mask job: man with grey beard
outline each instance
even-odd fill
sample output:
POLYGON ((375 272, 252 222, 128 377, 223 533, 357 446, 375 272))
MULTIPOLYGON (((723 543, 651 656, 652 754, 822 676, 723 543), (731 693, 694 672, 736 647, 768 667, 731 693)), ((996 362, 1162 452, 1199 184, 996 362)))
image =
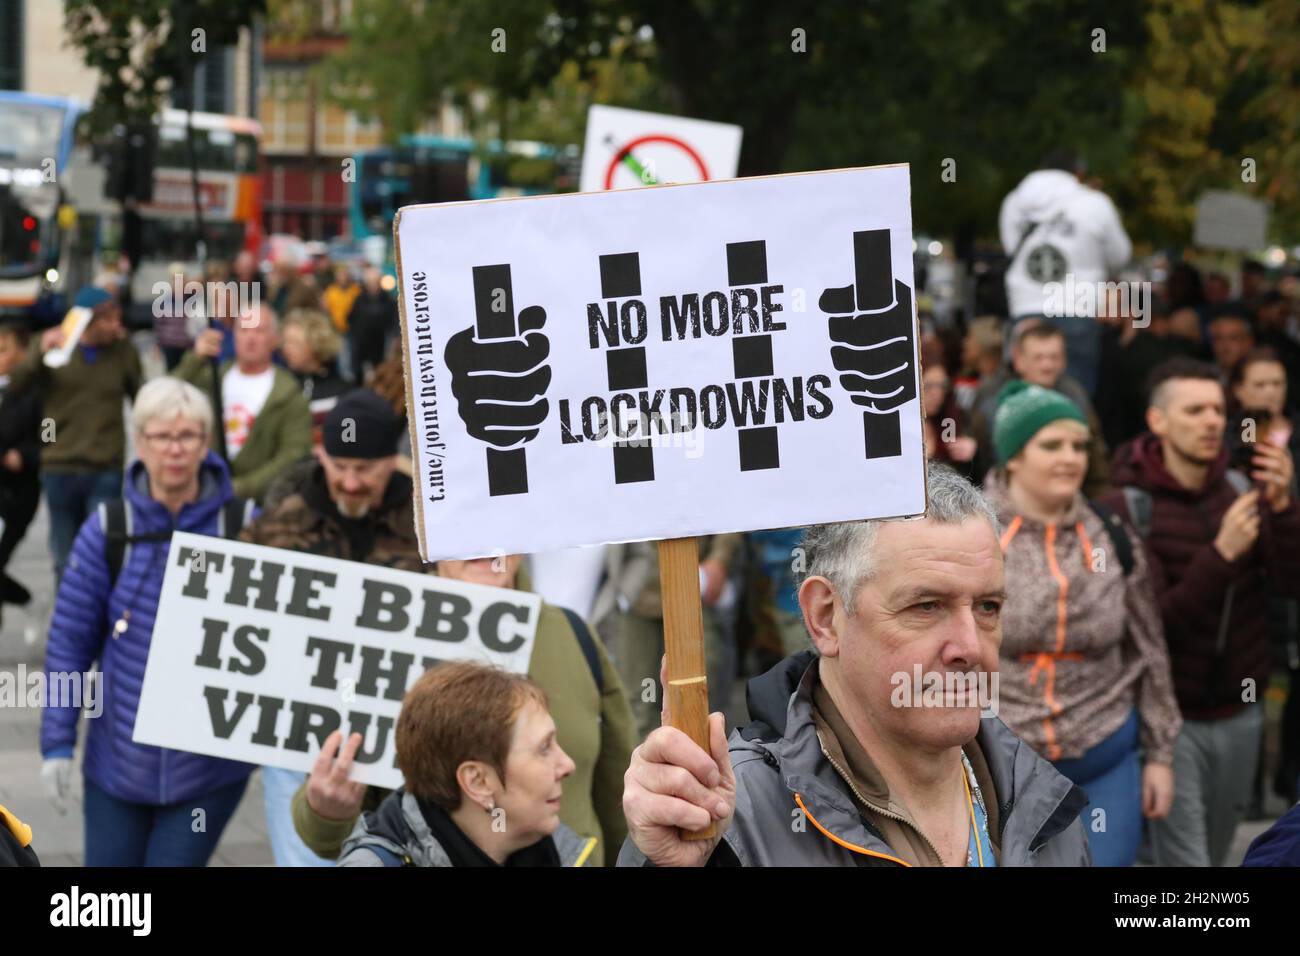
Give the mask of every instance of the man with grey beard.
MULTIPOLYGON (((318 461, 292 471, 267 493, 267 510, 242 533, 243 540, 259 544, 423 573, 414 527, 411 478, 397 470, 397 447, 401 425, 390 405, 374 392, 360 388, 341 397, 322 425, 322 447, 318 461)), ((291 801, 305 775, 267 766, 263 772, 268 831, 277 866, 333 866, 310 852, 292 827, 291 801)))

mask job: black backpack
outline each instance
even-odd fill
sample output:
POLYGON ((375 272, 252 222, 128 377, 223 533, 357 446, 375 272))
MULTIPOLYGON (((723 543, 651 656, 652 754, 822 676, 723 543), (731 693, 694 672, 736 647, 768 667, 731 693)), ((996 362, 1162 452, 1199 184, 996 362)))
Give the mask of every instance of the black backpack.
POLYGON ((569 608, 560 607, 573 630, 600 695, 604 695, 604 675, 600 664, 599 653, 593 636, 588 626, 581 616, 569 608))
MULTIPOLYGON (((110 578, 110 589, 114 586, 126 561, 128 549, 131 545, 141 542, 164 542, 170 540, 173 531, 133 534, 131 514, 124 499, 118 498, 100 504, 99 513, 105 539, 105 556, 110 578)), ((224 503, 218 516, 218 527, 217 536, 228 539, 236 538, 251 518, 255 503, 250 499, 233 497, 224 503)))
POLYGON ((1112 540, 1116 554, 1126 578, 1131 574, 1135 564, 1133 544, 1119 515, 1109 508, 1096 501, 1089 500, 1088 505, 1102 521, 1112 540))
MULTIPOLYGON (((1211 661, 1212 677, 1206 685, 1205 707, 1213 706, 1218 703, 1214 688, 1225 663, 1233 602, 1238 583, 1234 580, 1229 585, 1225 595, 1217 631, 1215 653, 1211 661)), ((1150 534, 1152 525, 1153 501, 1151 493, 1145 489, 1130 485, 1122 488, 1131 522, 1141 538, 1146 539, 1150 534)), ((1247 492, 1253 487, 1251 478, 1239 470, 1229 469, 1224 476, 1238 496, 1247 492)))
MULTIPOLYGON (((1129 485, 1121 489, 1129 512, 1130 520, 1140 537, 1146 538, 1150 535, 1153 509, 1153 500, 1150 492, 1137 486, 1129 485)), ((1228 469, 1224 476, 1238 496, 1250 491, 1253 486, 1251 479, 1242 472, 1235 469, 1228 469)))

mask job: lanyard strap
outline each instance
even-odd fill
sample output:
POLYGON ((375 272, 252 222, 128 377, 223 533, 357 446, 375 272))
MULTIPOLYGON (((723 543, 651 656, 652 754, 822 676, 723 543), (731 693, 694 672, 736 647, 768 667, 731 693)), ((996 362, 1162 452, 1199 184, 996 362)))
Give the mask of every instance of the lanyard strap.
POLYGON ((993 867, 997 865, 994 856, 988 830, 988 818, 982 794, 970 763, 963 750, 961 756, 965 775, 964 779, 971 821, 967 862, 967 866, 993 867))

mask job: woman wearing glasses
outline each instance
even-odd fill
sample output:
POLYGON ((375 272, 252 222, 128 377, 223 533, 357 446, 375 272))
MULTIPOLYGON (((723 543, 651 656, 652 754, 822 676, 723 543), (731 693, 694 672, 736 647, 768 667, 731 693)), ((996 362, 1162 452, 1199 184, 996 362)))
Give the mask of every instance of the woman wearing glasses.
POLYGON ((204 866, 243 795, 251 765, 134 743, 132 733, 173 531, 234 536, 251 509, 234 497, 226 464, 208 449, 214 420, 208 399, 196 387, 172 378, 160 378, 142 387, 134 404, 135 447, 139 457, 127 469, 123 499, 103 505, 80 528, 58 593, 46 652, 48 698, 41 727, 42 781, 56 809, 63 813, 70 791, 78 718, 83 708, 90 718, 83 763, 84 788, 85 866, 204 866), (58 688, 76 688, 80 693, 55 693, 58 688), (87 677, 97 662, 99 674, 93 680, 87 677))

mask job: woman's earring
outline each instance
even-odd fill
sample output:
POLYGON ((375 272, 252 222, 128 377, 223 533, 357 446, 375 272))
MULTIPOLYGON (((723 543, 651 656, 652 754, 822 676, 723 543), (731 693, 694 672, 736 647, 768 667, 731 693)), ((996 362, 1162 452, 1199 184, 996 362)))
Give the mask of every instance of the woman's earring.
POLYGON ((489 799, 488 805, 485 808, 486 812, 490 814, 494 813, 496 809, 496 805, 494 799, 489 799))

